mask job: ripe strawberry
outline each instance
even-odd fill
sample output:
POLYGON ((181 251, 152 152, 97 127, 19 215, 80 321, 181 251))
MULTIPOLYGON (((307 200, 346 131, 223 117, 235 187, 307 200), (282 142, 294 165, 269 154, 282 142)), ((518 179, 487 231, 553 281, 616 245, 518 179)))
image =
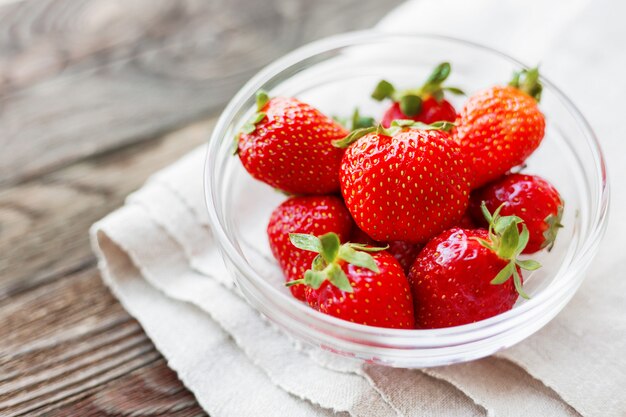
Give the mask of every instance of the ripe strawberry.
POLYGON ((420 244, 414 244, 403 241, 392 241, 387 243, 388 245, 387 251, 397 260, 402 267, 406 274, 408 274, 412 265, 422 249, 424 245, 420 244))
POLYGON ((373 239, 358 227, 354 227, 352 234, 350 238, 350 242, 355 243, 366 244, 372 246, 385 246, 377 241, 373 239))
POLYGON ((452 87, 442 87, 442 83, 448 78, 451 68, 449 63, 445 62, 440 64, 435 68, 421 88, 402 91, 396 91, 393 85, 384 80, 380 81, 371 96, 379 102, 389 97, 393 102, 384 115, 381 124, 388 129, 394 120, 408 119, 429 124, 440 121, 454 122, 457 115, 454 108, 444 97, 444 92, 448 91, 457 94, 464 94, 460 89, 452 87))
MULTIPOLYGON (((285 201, 274 210, 270 218, 267 229, 271 250, 285 275, 287 282, 302 278, 315 257, 314 253, 294 248, 289 239, 289 233, 310 233, 318 235, 330 232, 335 232, 343 239, 348 239, 353 226, 353 222, 341 199, 336 196, 315 196, 293 197, 285 201)), ((290 288, 294 296, 304 302, 304 286, 295 286, 290 288)))
POLYGON ((425 125, 418 122, 396 121, 389 130, 382 127, 357 130, 341 141, 332 142, 337 146, 348 147, 341 162, 340 175, 341 188, 347 207, 359 227, 375 240, 385 242, 399 240, 411 243, 424 243, 432 236, 450 227, 460 220, 467 206, 469 195, 468 169, 457 145, 446 132, 432 125, 425 125))
POLYGON ((544 136, 545 120, 537 105, 540 98, 542 88, 537 68, 517 73, 510 85, 492 87, 475 94, 469 98, 457 117, 454 135, 461 146, 462 151, 468 158, 475 176, 471 188, 476 188, 496 179, 513 167, 521 164, 538 147, 544 136))
POLYGON ((354 227, 350 242, 370 245, 371 246, 387 246, 386 250, 399 262, 405 272, 408 273, 415 259, 423 247, 421 244, 414 244, 403 241, 393 241, 386 243, 376 241, 370 237, 358 227, 354 227))
POLYGON ((500 213, 504 215, 514 215, 520 217, 528 227, 530 236, 528 244, 523 252, 527 254, 536 252, 547 247, 549 251, 554 244, 558 231, 562 227, 561 222, 564 204, 557 190, 545 180, 537 176, 518 174, 510 174, 473 192, 470 198, 470 209, 474 217, 479 221, 484 222, 480 207, 483 200, 488 210, 494 210, 502 205, 500 213))
POLYGON ((270 99, 265 92, 258 92, 257 97, 257 113, 245 124, 237 138, 237 152, 246 170, 255 178, 283 191, 294 194, 324 194, 340 190, 337 174, 343 151, 332 146, 331 141, 345 136, 347 132, 343 127, 311 106, 292 98, 277 97, 270 99))
POLYGON ((489 230, 453 228, 444 232, 430 241, 421 252, 411 269, 408 279, 411 283, 416 315, 417 328, 438 328, 456 326, 474 322, 494 316, 512 308, 519 295, 528 298, 522 288, 521 269, 535 270, 541 266, 536 262, 531 260, 520 261, 516 259, 528 242, 528 230, 520 218, 513 216, 500 217, 497 210, 492 217, 485 208, 485 216, 491 220, 489 230), (518 230, 518 224, 522 224, 522 232, 518 230))
MULTIPOLYGON (((472 216, 469 212, 469 207, 468 210, 464 213, 462 217, 454 226, 457 227, 464 229, 473 229, 477 228, 477 225, 474 220, 472 216)), ((484 216, 483 218, 481 213, 481 217, 484 222, 484 216)), ((471 202, 471 193, 470 195, 470 204, 471 202)), ((478 223, 481 224, 483 223, 478 223)))
POLYGON ((311 269, 306 272, 303 279, 287 283, 288 286, 302 286, 296 284, 306 284, 306 299, 312 307, 324 313, 356 323, 378 327, 399 328, 409 329, 414 328, 413 304, 409 284, 401 267, 392 255, 381 249, 350 243, 340 245, 339 237, 332 232, 318 237, 302 234, 291 234, 291 241, 296 247, 317 253, 311 269))

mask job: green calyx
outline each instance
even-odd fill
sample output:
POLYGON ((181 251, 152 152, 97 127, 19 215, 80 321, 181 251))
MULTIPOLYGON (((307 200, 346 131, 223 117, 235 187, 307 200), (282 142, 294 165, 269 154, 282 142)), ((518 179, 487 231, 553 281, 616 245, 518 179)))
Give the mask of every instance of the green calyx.
POLYGON ((538 67, 536 67, 528 70, 524 69, 514 73, 512 80, 509 83, 509 85, 519 89, 535 99, 538 102, 540 102, 543 88, 539 78, 540 77, 538 67))
POLYGON ((384 128, 381 123, 378 125, 354 130, 344 138, 332 141, 333 146, 344 149, 348 147, 362 137, 370 133, 376 132, 376 133, 381 135, 392 136, 401 131, 407 129, 432 130, 442 130, 447 132, 454 127, 454 123, 443 121, 435 122, 431 124, 427 124, 406 119, 402 119, 398 120, 394 120, 389 128, 384 128))
POLYGON ((343 261, 353 265, 365 268, 377 273, 379 269, 374 259, 368 252, 376 252, 385 250, 389 246, 380 248, 354 243, 346 243, 342 245, 337 234, 331 232, 318 237, 308 234, 301 234, 293 233, 289 235, 292 244, 300 249, 314 252, 319 254, 314 258, 310 269, 306 271, 303 278, 285 283, 290 286, 303 284, 317 290, 326 279, 341 290, 347 292, 354 292, 348 278, 338 262, 343 261))
POLYGON ((345 117, 333 116, 333 119, 340 124, 351 131, 370 127, 375 126, 375 118, 368 116, 362 116, 359 111, 358 106, 354 111, 350 119, 345 117))
POLYGON ((441 102, 444 97, 444 93, 447 91, 453 94, 464 95, 464 93, 461 89, 454 87, 443 87, 443 84, 450 74, 451 70, 451 65, 447 62, 443 62, 436 67, 429 76, 424 84, 419 89, 410 89, 402 91, 397 91, 393 85, 385 80, 381 80, 377 85, 372 93, 371 97, 378 101, 381 101, 388 98, 395 102, 399 103, 401 111, 407 116, 411 117, 420 113, 422 109, 422 104, 425 99, 432 96, 437 102, 441 102))
POLYGON ((559 229, 563 227, 561 223, 564 208, 563 204, 558 206, 556 215, 552 214, 548 215, 544 220, 548 226, 548 229, 543 232, 544 241, 541 246, 542 249, 546 247, 548 251, 551 251, 554 245, 559 229))
POLYGON ((257 111, 246 121, 239 132, 235 134, 234 141, 234 149, 233 154, 238 154, 238 143, 242 133, 249 134, 253 133, 256 129, 256 125, 266 118, 266 113, 261 111, 269 101, 270 99, 269 95, 264 90, 259 90, 256 94, 256 105, 257 111))
POLYGON ((536 270, 542 266, 539 262, 532 260, 519 260, 517 259, 528 243, 529 237, 529 232, 522 219, 517 216, 500 216, 499 213, 504 204, 497 208, 492 215, 487 208, 484 201, 481 205, 482 212, 489 224, 488 234, 490 239, 477 239, 481 245, 491 250, 500 258, 508 261, 507 265, 491 280, 491 284, 497 285, 506 282, 512 275, 515 288, 519 295, 526 299, 530 298, 523 290, 521 277, 518 272, 517 267, 526 270, 536 270), (519 230, 519 224, 522 228, 521 233, 519 230))

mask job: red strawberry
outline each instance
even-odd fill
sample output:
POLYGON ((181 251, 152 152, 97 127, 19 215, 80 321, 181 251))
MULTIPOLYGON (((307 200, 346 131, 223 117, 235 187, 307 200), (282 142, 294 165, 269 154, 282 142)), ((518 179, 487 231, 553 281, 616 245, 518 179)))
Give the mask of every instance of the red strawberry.
POLYGON ((354 243, 358 243, 365 244, 372 246, 384 246, 379 242, 373 239, 358 227, 354 227, 352 234, 350 238, 350 242, 354 243))
POLYGON ((403 270, 394 257, 379 248, 374 248, 351 243, 340 245, 339 237, 332 232, 318 237, 312 235, 292 234, 291 241, 298 248, 318 253, 310 270, 306 272, 302 280, 292 281, 286 285, 306 284, 306 299, 312 307, 324 313, 356 323, 378 327, 399 328, 409 329, 414 328, 413 304, 409 284, 403 270))
POLYGON ((444 97, 444 90, 457 94, 464 94, 460 89, 451 87, 442 87, 442 83, 446 80, 450 73, 451 67, 449 63, 445 62, 438 65, 430 75, 425 83, 419 88, 400 92, 395 90, 392 84, 384 80, 380 81, 372 95, 373 98, 379 101, 388 98, 392 99, 393 103, 383 116, 382 125, 388 129, 394 120, 408 119, 429 124, 440 121, 446 121, 453 122, 457 115, 454 108, 444 97))
POLYGON ((333 142, 337 146, 349 146, 344 155, 340 169, 341 188, 347 207, 359 227, 375 240, 386 242, 398 240, 414 243, 423 243, 432 236, 450 227, 460 220, 467 206, 469 195, 468 170, 458 146, 446 132, 433 126, 416 123, 409 125, 405 122, 397 122, 389 129, 380 127, 357 130, 343 140, 333 142))
POLYGON ((412 267, 409 276, 411 284, 416 314, 416 323, 418 328, 438 328, 456 326, 474 322, 491 317, 511 309, 519 295, 528 298, 522 289, 521 268, 531 270, 539 268, 540 264, 531 260, 519 261, 517 257, 528 241, 528 230, 524 224, 520 233, 517 226, 523 221, 515 216, 500 217, 496 210, 492 218, 487 211, 485 215, 491 218, 489 230, 479 229, 472 230, 455 228, 446 231, 434 238, 425 246, 412 267))
POLYGON ((292 98, 277 97, 270 99, 265 92, 258 92, 257 97, 257 112, 244 126, 237 139, 237 152, 246 170, 255 178, 283 191, 294 194, 324 194, 340 190, 337 174, 343 151, 332 146, 331 141, 345 136, 347 132, 343 127, 311 106, 292 98))
MULTIPOLYGON (((287 282, 302 278, 307 270, 311 267, 315 254, 311 252, 298 249, 291 244, 289 237, 290 233, 309 233, 320 235, 329 232, 335 232, 343 239, 347 240, 350 235, 353 226, 353 222, 340 197, 332 196, 316 196, 292 197, 284 202, 274 210, 270 218, 267 230, 271 249, 285 275, 287 282)), ((295 297, 304 301, 304 286, 295 286, 290 288, 295 297)))
POLYGON ((456 121, 456 128, 453 134, 458 141, 464 154, 468 157, 475 177, 471 188, 476 188, 499 177, 513 167, 521 164, 538 147, 544 136, 545 120, 537 105, 541 94, 541 86, 537 69, 519 72, 509 86, 496 86, 482 91, 470 97, 462 108, 456 121))
MULTIPOLYGON (((392 241, 387 243, 387 250, 400 264, 405 272, 408 273, 411 266, 424 245, 419 244, 414 244, 402 241, 392 241)), ((371 246, 385 246, 385 243, 376 241, 370 237, 358 227, 354 227, 350 242, 370 245, 371 246)))
POLYGON ((387 250, 399 263, 402 267, 404 271, 408 274, 412 265, 423 247, 423 245, 419 244, 414 244, 403 241, 392 241, 388 242, 388 246, 387 250))
MULTIPOLYGON (((453 226, 458 227, 464 229, 472 229, 477 228, 477 224, 475 223, 473 218, 468 209, 463 215, 462 218, 453 226)), ((483 218, 481 213, 481 217, 484 222, 484 216, 483 218)), ((470 196, 470 204, 471 202, 471 194, 470 196)))
POLYGON ((482 188, 473 192, 470 201, 470 208, 473 215, 481 224, 485 222, 480 207, 483 200, 488 210, 493 211, 502 205, 501 215, 514 215, 520 217, 528 227, 530 236, 528 244, 522 253, 530 254, 547 247, 549 251, 554 244, 558 231, 562 227, 561 222, 564 204, 557 190, 545 180, 537 176, 518 174, 509 174, 492 183, 488 184, 482 188))

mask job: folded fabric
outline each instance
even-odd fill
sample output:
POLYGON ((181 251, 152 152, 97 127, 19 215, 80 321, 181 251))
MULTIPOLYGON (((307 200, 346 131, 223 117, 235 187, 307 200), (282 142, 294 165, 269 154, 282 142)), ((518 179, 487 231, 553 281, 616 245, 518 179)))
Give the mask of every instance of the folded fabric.
MULTIPOLYGON (((618 240, 626 230, 626 223, 614 216, 609 233, 583 287, 560 315, 536 334, 521 343, 490 358, 464 364, 425 370, 393 369, 359 362, 302 346, 251 309, 235 288, 222 262, 208 224, 202 185, 205 150, 203 146, 154 176, 118 210, 91 227, 92 240, 105 281, 124 306, 139 322, 186 386, 213 417, 274 415, 297 416, 341 414, 356 416, 540 416, 625 416, 626 400, 622 390, 626 383, 626 323, 623 306, 626 283, 619 267, 626 263, 618 240)), ((523 2, 484 0, 470 2, 447 0, 408 2, 381 22, 381 30, 414 31, 418 15, 419 30, 452 35, 493 45, 519 57, 542 62, 542 71, 567 89, 598 129, 615 178, 626 178, 626 167, 620 159, 626 155, 626 146, 615 125, 618 97, 626 93, 626 83, 618 73, 626 63, 626 56, 598 52, 595 44, 618 51, 625 31, 615 8, 626 8, 605 1, 576 0, 564 8, 556 2, 523 2), (616 104, 613 108, 593 106, 598 102, 616 104), (595 88, 579 88, 582 79, 595 88), (504 34, 493 38, 494 30, 504 34)), ((617 188, 613 199, 614 211, 626 209, 626 194, 617 188)))

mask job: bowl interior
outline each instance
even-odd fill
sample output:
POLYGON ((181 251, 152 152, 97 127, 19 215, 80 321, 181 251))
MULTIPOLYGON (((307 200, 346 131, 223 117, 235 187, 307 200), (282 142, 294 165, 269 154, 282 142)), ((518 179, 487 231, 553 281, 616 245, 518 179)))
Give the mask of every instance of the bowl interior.
MULTIPOLYGON (((311 46, 287 56, 258 75, 245 86, 226 109, 212 139, 207 172, 211 182, 209 204, 215 206, 217 220, 229 247, 236 251, 227 255, 247 264, 254 273, 254 277, 270 284, 277 296, 275 303, 298 303, 283 285, 283 276, 271 254, 265 231, 270 213, 286 197, 268 186, 251 178, 245 171, 237 158, 232 156, 232 137, 252 113, 255 91, 262 87, 272 95, 294 96, 318 108, 325 114, 348 117, 356 106, 364 114, 380 118, 388 103, 379 103, 370 98, 371 90, 383 78, 402 88, 419 86, 438 62, 447 61, 452 64, 452 73, 447 84, 462 88, 468 95, 497 83, 505 84, 522 64, 502 54, 476 45, 449 39, 427 36, 379 36, 370 34, 311 46)), ((528 160, 524 172, 540 175, 556 186, 565 202, 563 225, 553 250, 532 256, 544 266, 538 270, 524 275, 525 289, 532 297, 531 301, 519 300, 513 311, 538 298, 551 287, 566 285, 573 275, 567 272, 574 268, 586 241, 598 226, 598 218, 603 215, 601 207, 605 195, 602 160, 591 132, 585 122, 565 97, 551 84, 544 80, 544 92, 540 106, 547 119, 546 135, 540 147, 528 160)), ((450 97, 458 110, 466 97, 450 97)))

